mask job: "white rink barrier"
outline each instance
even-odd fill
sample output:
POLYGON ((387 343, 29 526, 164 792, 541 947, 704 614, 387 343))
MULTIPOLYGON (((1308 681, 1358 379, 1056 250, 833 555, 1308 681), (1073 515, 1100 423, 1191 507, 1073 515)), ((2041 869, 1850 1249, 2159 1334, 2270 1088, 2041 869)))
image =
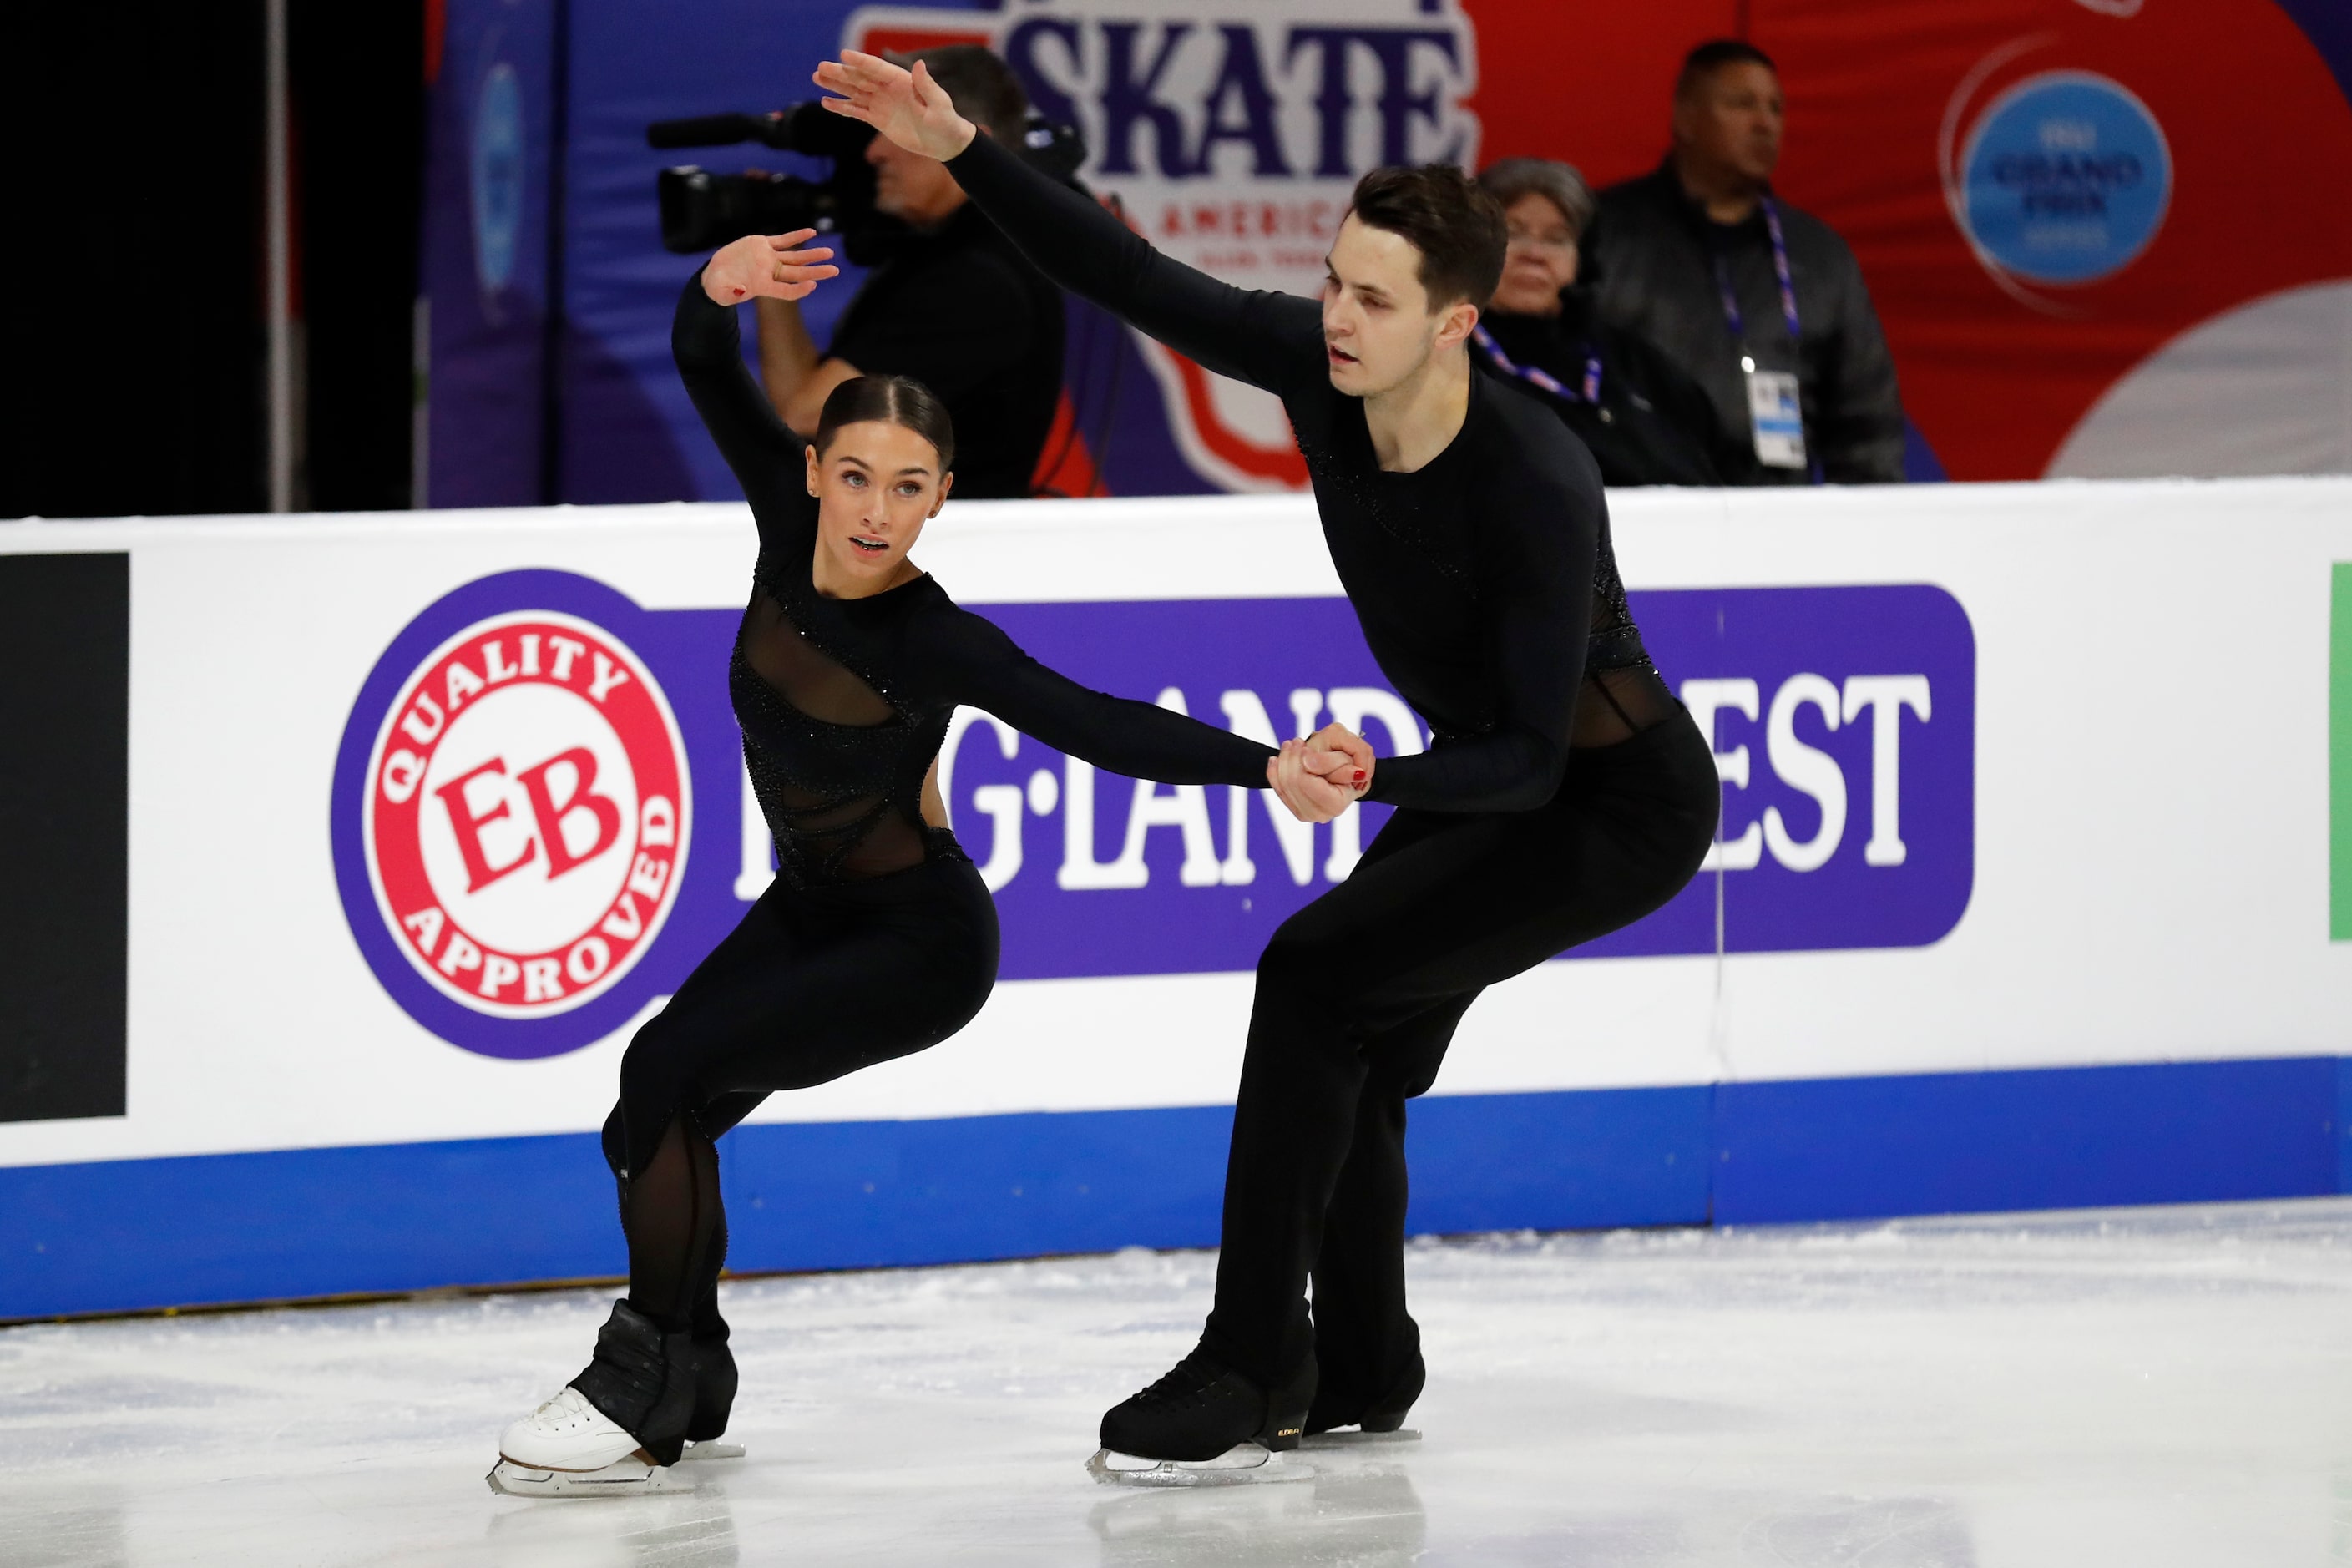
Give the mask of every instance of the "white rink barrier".
MULTIPOLYGON (((1726 783, 1723 841, 1696 885, 1642 926, 1492 990, 1468 1014, 1435 1091, 1413 1110, 1417 1229, 1690 1223, 2347 1191, 2352 937, 2352 848, 2331 855, 2331 772, 2352 769, 2343 623, 2352 587, 2352 482, 2287 480, 1613 495, 1618 554, 1661 671, 1710 728, 1726 783)), ((115 1114, 1 1107, 0 1150, 0 1316, 614 1273, 620 1258, 595 1143, 627 1038, 772 874, 726 703, 725 663, 755 546, 741 507, 676 507, 0 525, 0 584, 15 555, 127 555, 129 710, 126 1019, 115 1114)), ((950 807, 1003 914, 1003 977, 982 1017, 946 1046, 770 1102, 725 1145, 736 1268, 824 1268, 1210 1241, 1256 951, 1284 916, 1349 871, 1375 822, 1301 830, 1250 792, 1136 786, 970 713, 950 737, 950 807)), ((1342 718, 1391 753, 1426 743, 1357 637, 1303 497, 953 504, 916 552, 950 592, 1073 677, 1267 739, 1342 718)))

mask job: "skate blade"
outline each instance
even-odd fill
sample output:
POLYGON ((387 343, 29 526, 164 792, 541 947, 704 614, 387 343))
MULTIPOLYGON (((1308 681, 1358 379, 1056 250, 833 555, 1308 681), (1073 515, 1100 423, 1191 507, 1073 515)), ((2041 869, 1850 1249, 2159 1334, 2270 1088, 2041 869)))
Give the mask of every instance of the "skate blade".
POLYGON ((551 1470, 524 1466, 502 1458, 485 1479, 495 1494, 523 1498, 615 1498, 692 1490, 695 1483, 672 1475, 670 1468, 653 1466, 631 1458, 591 1471, 551 1470))
POLYGON ((738 1459, 745 1458, 746 1450, 742 1445, 710 1440, 687 1442, 681 1457, 681 1462, 709 1461, 738 1459))
POLYGON ((1360 1430, 1335 1430, 1301 1436, 1299 1447, 1302 1451, 1324 1450, 1414 1443, 1422 1441, 1422 1434, 1418 1429, 1402 1428, 1384 1432, 1368 1432, 1360 1430))
POLYGON ((1309 1479, 1312 1472, 1285 1464, 1282 1454, 1272 1452, 1255 1442, 1244 1442, 1211 1459, 1200 1461, 1157 1460, 1101 1448, 1087 1463, 1088 1471, 1104 1484, 1142 1487, 1189 1487, 1286 1482, 1309 1479))

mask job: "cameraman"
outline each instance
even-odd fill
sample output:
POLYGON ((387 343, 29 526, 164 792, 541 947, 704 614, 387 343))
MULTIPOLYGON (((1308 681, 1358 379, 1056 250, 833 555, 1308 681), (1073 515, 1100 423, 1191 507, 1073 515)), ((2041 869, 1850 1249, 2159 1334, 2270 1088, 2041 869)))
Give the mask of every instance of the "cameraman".
MULTIPOLYGON (((758 349, 766 392, 787 428, 813 432, 826 397, 842 382, 871 373, 908 375, 922 382, 944 401, 958 433, 958 499, 1026 498, 1061 395, 1065 325, 1061 296, 968 200, 945 165, 876 136, 864 155, 877 172, 876 207, 911 228, 868 277, 838 323, 829 350, 820 356, 794 302, 765 298, 758 301, 758 349)), ((986 132, 1015 149, 1023 145, 1028 104, 1018 80, 994 54, 974 45, 931 47, 903 58, 903 64, 919 59, 986 132)))

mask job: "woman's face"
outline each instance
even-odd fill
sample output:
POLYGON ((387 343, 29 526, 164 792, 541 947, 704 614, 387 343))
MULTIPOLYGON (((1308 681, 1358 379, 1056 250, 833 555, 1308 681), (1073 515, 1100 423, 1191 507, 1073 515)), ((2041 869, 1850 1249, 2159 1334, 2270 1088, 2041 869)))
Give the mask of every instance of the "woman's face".
POLYGON ((1560 208, 1549 196, 1528 191, 1506 208, 1507 249, 1501 279, 1489 308, 1504 313, 1549 316, 1559 311, 1559 294, 1575 280, 1579 259, 1576 232, 1560 208))
POLYGON ((840 426, 822 457, 812 444, 807 454, 807 488, 819 500, 819 585, 840 589, 844 597, 890 587, 926 522, 939 511, 952 486, 952 476, 941 471, 938 451, 927 437, 895 423, 875 419, 840 426))

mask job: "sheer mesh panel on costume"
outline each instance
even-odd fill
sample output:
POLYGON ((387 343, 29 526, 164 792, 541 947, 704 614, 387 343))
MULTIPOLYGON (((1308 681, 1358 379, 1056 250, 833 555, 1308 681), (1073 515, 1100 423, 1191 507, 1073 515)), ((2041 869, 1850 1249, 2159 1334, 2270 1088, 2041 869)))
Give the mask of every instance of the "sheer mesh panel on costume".
POLYGON ((725 1234, 715 1147, 688 1115, 681 1111, 673 1117, 642 1171, 631 1173, 623 1185, 623 1223, 629 1251, 629 1303, 668 1332, 685 1331, 690 1325, 699 1297, 717 1274, 714 1248, 723 1257, 725 1234))
MULTIPOLYGON (((869 794, 845 795, 814 787, 782 770, 755 745, 746 752, 761 800, 772 807, 793 843, 784 847, 835 876, 860 879, 907 868, 925 859, 921 829, 907 812, 892 811, 887 796, 869 794)), ((767 689, 800 715, 845 731, 879 731, 901 722, 900 715, 869 683, 821 649, 793 624, 777 601, 763 590, 755 593, 741 633, 744 660, 767 689)), ((854 746, 865 737, 848 735, 845 745, 854 746)))
POLYGON ((779 604, 764 591, 754 595, 743 634, 747 657, 753 669, 802 713, 829 724, 862 727, 884 726, 897 717, 895 709, 866 681, 818 648, 793 625, 779 604))
POLYGON ((1675 708, 1673 696, 1643 650, 1622 584, 1605 555, 1592 602, 1586 675, 1572 723, 1571 747, 1601 747, 1627 740, 1670 717, 1675 708))

